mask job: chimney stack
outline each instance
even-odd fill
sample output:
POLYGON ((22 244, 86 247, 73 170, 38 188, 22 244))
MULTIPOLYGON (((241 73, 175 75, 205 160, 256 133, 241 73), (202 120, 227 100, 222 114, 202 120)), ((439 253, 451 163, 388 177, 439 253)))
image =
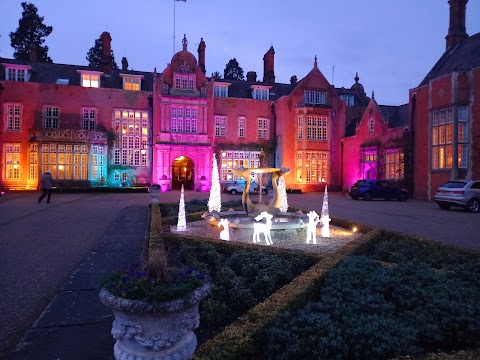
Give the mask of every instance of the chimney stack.
POLYGON ((128 62, 126 57, 122 57, 122 69, 123 71, 127 71, 128 69, 128 62))
POLYGON ((267 84, 268 85, 274 85, 275 83, 274 66, 274 54, 275 54, 273 46, 271 46, 264 56, 263 61, 264 59, 264 75, 263 82, 267 84))
POLYGON ((204 74, 206 73, 205 62, 205 51, 206 45, 203 39, 202 37, 198 47, 198 60, 199 66, 201 70, 204 74))
POLYGON ((104 32, 101 34, 102 44, 102 50, 101 67, 102 71, 106 74, 110 74, 111 72, 111 64, 112 60, 111 53, 111 42, 112 38, 108 32, 104 32))
POLYGON ((31 62, 38 62, 38 46, 32 43, 29 45, 30 61, 31 62))
POLYGON ((449 0, 450 10, 450 15, 449 28, 448 33, 446 37, 446 48, 447 50, 467 38, 468 38, 465 25, 466 21, 466 5, 469 0, 449 0))
POLYGON ((257 75, 255 71, 251 71, 247 72, 247 81, 250 82, 256 82, 257 80, 257 75))
POLYGON ((290 80, 290 84, 293 85, 297 83, 297 77, 298 76, 295 75, 291 76, 290 80))

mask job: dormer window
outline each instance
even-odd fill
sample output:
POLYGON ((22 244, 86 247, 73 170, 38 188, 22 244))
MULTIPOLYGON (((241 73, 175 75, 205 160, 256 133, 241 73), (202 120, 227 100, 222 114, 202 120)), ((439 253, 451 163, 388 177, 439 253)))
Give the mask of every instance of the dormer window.
POLYGON ((30 75, 31 74, 27 71, 32 69, 30 66, 26 65, 11 64, 5 63, 0 64, 5 67, 5 80, 9 81, 24 82, 28 82, 30 75))
POLYGON ((305 104, 326 104, 326 92, 324 91, 311 91, 305 90, 304 95, 304 100, 305 104))
POLYGON ((264 86, 252 85, 251 87, 253 91, 252 96, 253 99, 258 100, 269 100, 269 91, 271 87, 269 86, 264 86))
POLYGON ((164 83, 162 87, 162 92, 165 96, 166 95, 169 93, 169 87, 168 83, 164 83))
POLYGON ((81 75, 81 85, 82 87, 86 87, 99 88, 100 86, 100 77, 103 73, 102 72, 88 71, 77 70, 81 75))
POLYGON ((195 74, 178 74, 178 73, 174 75, 175 81, 175 89, 184 90, 194 90, 195 88, 195 74))
POLYGON ((140 91, 141 85, 141 81, 143 77, 142 75, 130 75, 120 74, 120 75, 123 79, 123 89, 125 90, 136 91, 140 91))
POLYGON ((346 102, 346 106, 349 107, 354 106, 354 96, 352 95, 346 94, 342 94, 341 93, 340 98, 346 102))
POLYGON ((228 97, 228 86, 231 84, 227 83, 215 83, 214 86, 214 97, 224 97, 224 98, 228 97))

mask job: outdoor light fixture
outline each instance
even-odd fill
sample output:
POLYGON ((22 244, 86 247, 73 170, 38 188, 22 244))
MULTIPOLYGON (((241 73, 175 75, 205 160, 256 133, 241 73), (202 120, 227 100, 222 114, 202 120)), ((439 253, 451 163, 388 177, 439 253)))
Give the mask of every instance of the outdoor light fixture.
POLYGON ((358 231, 357 227, 353 227, 352 231, 355 233, 358 231))

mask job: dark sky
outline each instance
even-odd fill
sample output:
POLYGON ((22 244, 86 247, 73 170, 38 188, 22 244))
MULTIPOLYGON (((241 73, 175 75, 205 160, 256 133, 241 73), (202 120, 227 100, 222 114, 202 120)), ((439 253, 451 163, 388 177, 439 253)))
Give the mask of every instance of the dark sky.
MULTIPOLYGON (((53 26, 53 32, 46 40, 51 58, 57 63, 87 65, 86 54, 103 31, 109 31, 112 37, 112 47, 118 66, 125 55, 131 69, 162 72, 173 56, 175 31, 175 51, 181 50, 181 41, 185 33, 188 40, 188 50, 197 57, 198 43, 202 37, 206 43, 206 62, 207 76, 217 70, 222 74, 227 62, 235 57, 244 71, 256 71, 259 79, 263 78, 263 56, 272 45, 275 50, 275 73, 277 82, 288 83, 293 74, 300 80, 312 69, 315 55, 318 57, 318 66, 328 81, 338 87, 352 87, 356 71, 369 97, 374 89, 377 103, 387 105, 398 105, 408 102, 408 90, 418 85, 445 50, 445 39, 449 24, 449 6, 447 0, 306 0, 300 1, 280 0, 247 0, 237 1, 215 0, 189 0, 185 1, 161 0, 115 1, 111 0, 85 0, 78 2, 54 0, 34 0, 40 16, 44 16, 44 24, 53 26)), ((21 16, 21 0, 0 0, 0 57, 12 58, 9 33, 16 30, 21 16)), ((470 0, 467 5, 466 32, 471 35, 480 32, 480 0, 470 0)))

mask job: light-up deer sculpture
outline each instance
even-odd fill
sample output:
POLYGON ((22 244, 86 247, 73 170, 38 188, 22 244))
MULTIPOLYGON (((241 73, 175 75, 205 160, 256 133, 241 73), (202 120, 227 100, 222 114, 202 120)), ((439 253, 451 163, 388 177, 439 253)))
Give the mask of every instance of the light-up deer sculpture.
POLYGON ((220 235, 220 239, 222 240, 226 240, 226 241, 230 240, 229 235, 229 220, 227 219, 220 219, 219 223, 218 224, 219 227, 223 227, 223 230, 221 230, 220 235))
POLYGON ((310 211, 307 215, 309 219, 309 222, 307 228, 307 232, 306 243, 309 244, 311 240, 313 244, 317 244, 316 237, 316 231, 317 225, 320 221, 320 219, 318 215, 315 211, 310 211))
POLYGON ((266 212, 261 212, 260 215, 256 216, 254 220, 259 221, 265 218, 266 222, 267 223, 263 223, 257 222, 253 224, 254 228, 253 239, 253 243, 259 243, 260 241, 260 234, 263 233, 265 239, 266 245, 272 245, 273 243, 271 239, 270 231, 272 226, 272 221, 273 215, 270 214, 266 212))

